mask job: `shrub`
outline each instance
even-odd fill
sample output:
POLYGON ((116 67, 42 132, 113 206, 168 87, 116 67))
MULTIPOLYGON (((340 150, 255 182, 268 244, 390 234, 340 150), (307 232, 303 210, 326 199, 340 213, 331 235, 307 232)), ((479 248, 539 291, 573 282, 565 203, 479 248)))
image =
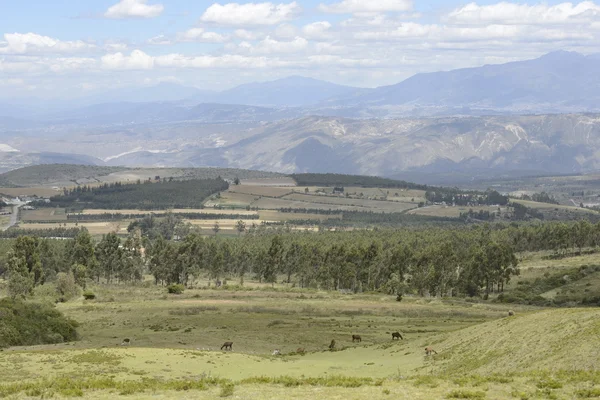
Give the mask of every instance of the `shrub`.
POLYGON ((21 301, 8 298, 0 299, 0 347, 46 344, 65 342, 78 339, 76 329, 78 325, 75 321, 65 318, 53 305, 21 301))
POLYGON ((179 284, 172 284, 167 287, 168 293, 173 294, 181 294, 183 293, 185 288, 183 285, 179 284))
POLYGON ((75 282, 74 277, 72 273, 57 273, 56 286, 57 292, 61 301, 65 301, 74 298, 80 294, 80 288, 75 282))
POLYGON ((454 390, 447 395, 446 398, 451 399, 485 399, 486 395, 485 392, 479 391, 458 390, 454 390))
POLYGON ((85 300, 92 300, 96 298, 96 295, 92 292, 88 290, 83 293, 83 298, 84 296, 85 300))
POLYGON ((234 393, 234 384, 230 382, 225 382, 221 384, 220 398, 221 397, 229 397, 233 395, 234 393))

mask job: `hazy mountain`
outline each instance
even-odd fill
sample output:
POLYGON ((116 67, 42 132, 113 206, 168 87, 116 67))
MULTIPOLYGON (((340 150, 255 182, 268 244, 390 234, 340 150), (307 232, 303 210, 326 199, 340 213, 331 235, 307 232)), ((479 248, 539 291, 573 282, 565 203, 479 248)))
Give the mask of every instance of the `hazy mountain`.
POLYGON ((193 106, 186 106, 176 102, 164 102, 134 103, 125 102, 121 103, 106 103, 93 105, 55 114, 46 118, 46 122, 54 124, 97 125, 103 126, 112 125, 130 125, 154 123, 173 123, 187 121, 193 121, 207 123, 230 122, 265 121, 275 121, 283 119, 296 118, 306 114, 302 109, 286 108, 271 108, 246 105, 205 103, 193 106))
POLYGON ((29 153, 16 151, 6 151, 2 148, 0 148, 0 172, 4 172, 32 165, 47 164, 69 164, 92 165, 100 165, 104 164, 102 161, 96 158, 85 155, 47 152, 33 152, 29 153))
POLYGON ((267 82, 245 84, 222 92, 216 95, 213 102, 229 104, 243 104, 263 106, 292 107, 304 107, 314 105, 323 101, 329 98, 349 95, 362 89, 339 85, 328 82, 315 79, 297 76, 290 77, 267 82))
POLYGON ((254 169, 284 172, 334 172, 389 176, 409 172, 424 174, 457 173, 469 176, 502 174, 508 171, 519 171, 553 173, 567 173, 600 170, 600 115, 564 115, 475 117, 463 118, 439 118, 366 120, 320 117, 309 117, 267 124, 250 130, 241 140, 213 146, 194 146, 187 143, 178 149, 160 153, 144 151, 134 152, 110 160, 111 165, 201 166, 205 165, 254 169))
POLYGON ((396 85, 380 87, 356 96, 340 97, 329 103, 341 105, 426 107, 445 107, 454 109, 460 107, 518 112, 540 111, 551 112, 600 110, 600 59, 599 55, 585 56, 578 53, 559 51, 531 60, 441 72, 418 74, 396 85))
POLYGON ((134 102, 146 103, 151 102, 169 102, 178 101, 194 97, 206 96, 208 99, 216 93, 213 91, 203 90, 174 83, 164 82, 157 85, 136 88, 130 87, 122 88, 99 93, 77 99, 78 104, 90 105, 103 103, 134 102))

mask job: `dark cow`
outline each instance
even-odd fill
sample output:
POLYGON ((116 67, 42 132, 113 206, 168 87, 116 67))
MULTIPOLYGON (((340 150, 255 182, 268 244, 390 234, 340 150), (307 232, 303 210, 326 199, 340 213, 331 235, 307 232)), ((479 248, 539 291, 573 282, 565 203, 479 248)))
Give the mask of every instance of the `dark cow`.
POLYGON ((515 315, 514 311, 513 310, 509 310, 508 312, 508 316, 511 317, 515 315))
POLYGON ((404 340, 403 339, 402 335, 398 332, 393 332, 392 335, 392 340, 396 339, 400 339, 404 340))
POLYGON ((227 342, 226 342, 222 345, 221 350, 225 349, 226 350, 232 350, 232 346, 233 342, 229 341, 227 342))
POLYGON ((362 340, 362 339, 360 335, 352 335, 352 342, 361 342, 362 340))
POLYGON ((125 338, 121 344, 121 346, 128 346, 130 343, 131 342, 129 338, 125 338))
POLYGON ((335 340, 332 340, 329 346, 330 351, 331 350, 334 350, 335 348, 336 343, 335 340))

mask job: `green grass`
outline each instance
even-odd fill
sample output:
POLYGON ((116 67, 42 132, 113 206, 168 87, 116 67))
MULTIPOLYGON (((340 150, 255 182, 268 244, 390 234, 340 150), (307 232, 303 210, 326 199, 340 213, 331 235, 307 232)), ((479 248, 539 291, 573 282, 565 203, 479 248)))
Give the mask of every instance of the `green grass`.
POLYGON ((377 294, 344 295, 332 292, 264 287, 254 282, 247 282, 248 287, 237 287, 233 290, 195 288, 178 295, 166 293, 166 288, 152 286, 91 286, 97 298, 92 300, 77 299, 57 305, 61 312, 78 321, 81 340, 70 343, 12 348, 0 353, 0 369, 3 373, 0 397, 81 397, 106 400, 120 394, 139 400, 147 397, 213 399, 220 397, 264 399, 280 398, 459 399, 593 398, 600 383, 599 355, 600 341, 600 311, 592 308, 564 309, 543 309, 513 305, 516 317, 507 318, 507 305, 451 299, 406 298, 399 304, 393 296, 377 294), (219 351, 223 341, 233 341, 233 351, 219 351), (391 332, 401 331, 405 340, 391 342, 391 332), (426 358, 423 348, 433 346, 439 353, 426 358), (332 338, 336 340, 338 351, 330 352, 327 347, 332 338), (363 342, 352 343, 351 334, 361 334, 363 342), (132 339, 130 346, 120 346, 124 338, 132 339), (280 349, 282 356, 271 356, 273 349, 280 349), (296 354, 297 348, 305 348, 306 354, 296 354))

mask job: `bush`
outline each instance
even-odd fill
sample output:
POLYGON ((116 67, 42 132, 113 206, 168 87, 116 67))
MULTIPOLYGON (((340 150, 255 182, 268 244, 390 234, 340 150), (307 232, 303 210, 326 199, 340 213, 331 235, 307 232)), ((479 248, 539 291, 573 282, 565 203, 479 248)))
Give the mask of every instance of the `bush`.
POLYGON ((220 397, 229 397, 233 395, 234 393, 234 384, 230 382, 224 382, 226 383, 222 383, 221 386, 220 397))
POLYGON ((0 299, 0 347, 46 344, 58 343, 76 340, 77 336, 76 329, 78 325, 75 321, 65 318, 53 305, 21 301, 8 298, 0 299))
POLYGON ((92 300, 96 298, 96 295, 92 292, 88 290, 83 293, 84 300, 92 300))
POLYGON ((80 295, 80 288, 75 282, 74 277, 72 273, 57 273, 56 285, 57 293, 58 293, 60 301, 66 301, 80 295))
POLYGON ((167 287, 168 293, 173 294, 181 294, 183 293, 185 288, 183 285, 179 284, 172 284, 167 287))

